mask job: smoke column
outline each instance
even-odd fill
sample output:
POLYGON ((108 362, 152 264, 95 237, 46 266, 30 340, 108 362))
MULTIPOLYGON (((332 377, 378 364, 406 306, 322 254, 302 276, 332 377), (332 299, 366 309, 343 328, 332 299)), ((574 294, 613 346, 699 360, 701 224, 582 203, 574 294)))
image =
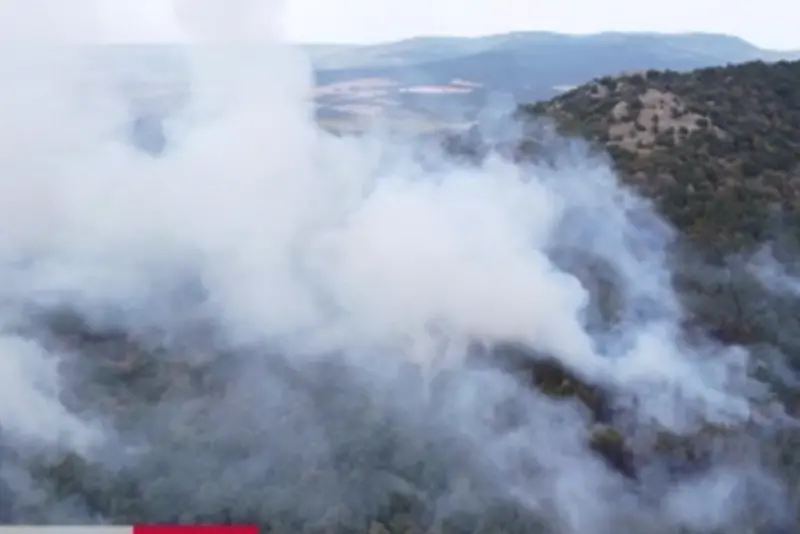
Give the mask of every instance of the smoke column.
POLYGON ((153 2, 114 7, 107 2, 3 2, 0 6, 3 29, 0 173, 2 338, 0 364, 0 513, 7 522, 202 521, 221 517, 309 525, 348 524, 379 516, 397 494, 424 504, 429 528, 500 506, 523 510, 549 531, 580 534, 728 529, 730 533, 783 516, 783 489, 746 449, 726 455, 689 479, 671 479, 666 466, 651 465, 634 485, 590 449, 591 417, 577 400, 550 398, 489 361, 478 365, 469 357, 475 346, 516 345, 529 359, 551 358, 586 382, 605 388, 634 426, 690 435, 707 425, 736 429, 749 422, 764 390, 747 377, 747 352, 683 336, 684 313, 670 285, 667 250, 675 234, 644 201, 619 186, 605 161, 587 155, 578 144, 561 144, 553 166, 515 165, 495 155, 478 167, 442 162, 433 172, 381 137, 337 138, 314 124, 310 65, 301 52, 280 41, 280 4, 260 0, 175 1, 169 10, 153 2), (180 35, 184 45, 170 49, 185 66, 185 103, 164 122, 169 143, 157 159, 134 148, 124 133, 132 109, 120 78, 149 87, 164 81, 157 64, 133 58, 135 46, 111 54, 97 44, 155 36, 180 35), (608 319, 584 272, 597 264, 613 273, 615 313, 608 319))

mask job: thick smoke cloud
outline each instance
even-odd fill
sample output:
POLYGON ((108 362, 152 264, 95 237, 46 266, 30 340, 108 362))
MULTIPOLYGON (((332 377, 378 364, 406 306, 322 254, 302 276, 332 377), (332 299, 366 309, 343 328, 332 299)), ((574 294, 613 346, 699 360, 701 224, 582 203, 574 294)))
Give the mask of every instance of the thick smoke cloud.
POLYGON ((305 525, 345 524, 382 513, 397 493, 430 508, 422 514, 433 526, 468 513, 483 517, 492 506, 513 506, 561 533, 592 534, 615 531, 670 532, 678 526, 706 530, 763 524, 783 514, 783 487, 761 469, 751 442, 744 438, 694 477, 672 482, 668 466, 651 464, 634 485, 590 450, 591 418, 575 399, 556 400, 535 390, 491 359, 475 362, 480 346, 518 345, 527 359, 553 358, 581 379, 613 392, 615 407, 635 427, 689 435, 710 426, 736 429, 752 421, 763 388, 746 377, 748 353, 682 334, 684 313, 670 286, 667 252, 675 233, 642 200, 617 185, 608 165, 575 145, 561 146, 551 166, 515 165, 497 156, 474 168, 442 162, 433 171, 381 137, 337 138, 314 125, 308 59, 280 41, 280 4, 255 0, 175 2, 160 20, 149 7, 120 9, 88 2, 34 9, 37 3, 4 3, 0 20, 31 48, 4 49, 0 113, 3 136, 0 152, 0 266, 3 275, 0 374, 1 513, 7 522, 40 522, 256 520, 301 518, 305 525), (143 32, 172 25, 191 40, 176 53, 184 69, 182 106, 163 120, 168 141, 160 158, 135 148, 126 133, 133 108, 127 86, 155 90, 165 81, 158 53, 65 46, 33 46, 49 40, 60 45, 108 41, 137 27, 143 32))

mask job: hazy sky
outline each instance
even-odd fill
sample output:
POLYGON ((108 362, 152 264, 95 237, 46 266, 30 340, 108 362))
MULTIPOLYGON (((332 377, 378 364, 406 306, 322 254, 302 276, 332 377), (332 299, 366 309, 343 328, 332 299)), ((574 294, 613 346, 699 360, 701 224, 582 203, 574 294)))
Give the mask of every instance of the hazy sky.
POLYGON ((612 30, 631 31, 701 31, 727 33, 740 36, 762 47, 800 49, 800 3, 790 0, 669 0, 665 2, 628 0, 300 0, 0 0, 0 40, 19 37, 39 39, 56 38, 127 41, 176 40, 180 34, 172 6, 181 4, 187 12, 202 13, 206 20, 190 22, 208 27, 227 23, 229 32, 244 25, 257 27, 258 23, 252 24, 252 13, 266 11, 266 17, 274 22, 281 3, 285 4, 283 26, 290 39, 307 42, 370 42, 394 40, 419 35, 477 35, 522 30, 545 30, 574 33, 589 33, 612 30))
POLYGON ((702 31, 736 34, 764 47, 781 48, 800 48, 800 3, 790 0, 671 0, 664 2, 632 0, 310 0, 288 0, 289 14, 286 27, 293 38, 304 41, 382 41, 422 34, 445 34, 472 35, 531 29, 583 33, 611 30, 663 31, 669 32, 702 31))

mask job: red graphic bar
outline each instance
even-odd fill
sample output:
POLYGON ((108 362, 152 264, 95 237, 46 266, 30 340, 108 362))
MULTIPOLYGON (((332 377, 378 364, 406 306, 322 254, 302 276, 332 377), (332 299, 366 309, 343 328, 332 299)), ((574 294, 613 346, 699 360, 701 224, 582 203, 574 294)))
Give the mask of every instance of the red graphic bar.
POLYGON ((253 525, 176 525, 172 526, 166 525, 135 525, 133 528, 133 534, 259 534, 257 526, 253 525))

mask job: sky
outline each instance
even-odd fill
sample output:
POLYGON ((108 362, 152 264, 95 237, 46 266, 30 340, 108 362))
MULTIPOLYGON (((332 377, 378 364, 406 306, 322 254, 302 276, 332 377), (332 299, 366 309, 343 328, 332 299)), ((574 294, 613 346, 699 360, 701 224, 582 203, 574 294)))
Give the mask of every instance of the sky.
POLYGON ((633 0, 564 0, 545 2, 538 0, 172 0, 0 0, 0 36, 8 37, 37 25, 37 35, 56 36, 71 31, 83 36, 85 28, 99 27, 87 14, 95 13, 114 23, 103 26, 113 29, 98 38, 128 41, 169 41, 181 39, 171 11, 173 2, 189 5, 204 2, 224 10, 235 4, 243 6, 284 4, 282 26, 288 38, 295 41, 321 43, 370 43, 396 40, 421 35, 446 35, 469 36, 527 30, 544 30, 569 33, 592 33, 604 31, 650 31, 669 32, 702 31, 736 35, 765 48, 800 49, 800 33, 797 28, 800 17, 800 4, 786 0, 733 1, 729 0, 670 0, 662 3, 633 0))
POLYGON ((738 35, 762 47, 784 49, 800 48, 800 3, 784 0, 739 1, 735 0, 670 0, 666 2, 631 0, 561 0, 553 1, 531 0, 289 0, 286 27, 292 39, 309 42, 369 42, 393 40, 420 34, 478 35, 521 30, 544 30, 572 33, 591 33, 603 31, 662 31, 666 32, 703 31, 738 35))

